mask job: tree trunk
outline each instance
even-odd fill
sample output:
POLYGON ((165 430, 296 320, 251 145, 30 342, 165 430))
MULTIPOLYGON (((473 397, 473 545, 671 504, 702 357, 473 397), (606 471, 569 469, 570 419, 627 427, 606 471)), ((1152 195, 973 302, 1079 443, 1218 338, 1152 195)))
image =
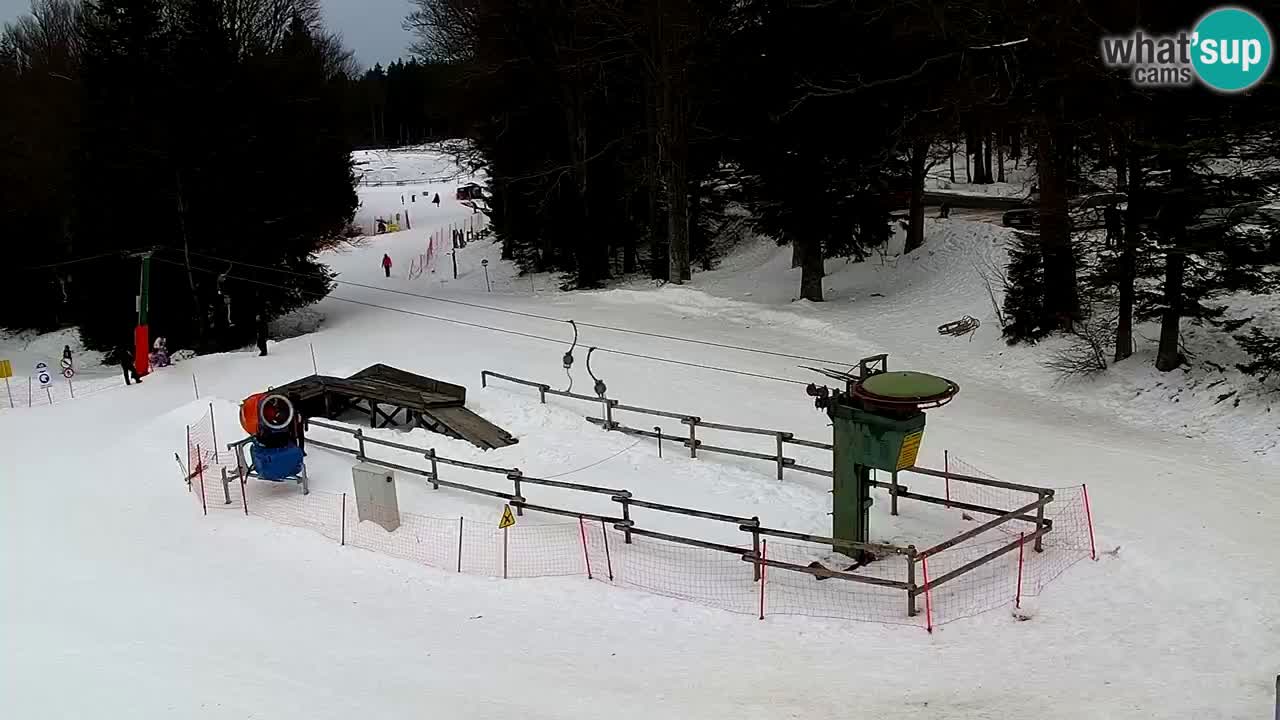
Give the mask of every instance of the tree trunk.
POLYGON ((911 189, 908 230, 903 254, 909 253, 922 246, 924 242, 924 226, 925 222, 923 197, 925 174, 925 164, 929 143, 927 139, 915 139, 912 144, 909 157, 911 178, 911 189))
POLYGON ((986 179, 984 173, 984 168, 982 156, 982 133, 975 133, 972 145, 973 147, 974 169, 972 181, 975 184, 986 184, 986 179))
MULTIPOLYGON (((1160 229, 1166 244, 1165 274, 1163 291, 1165 307, 1162 317, 1159 345, 1155 364, 1159 371, 1168 372, 1182 365, 1185 359, 1180 350, 1180 321, 1182 314, 1184 295, 1185 254, 1188 224, 1191 218, 1184 203, 1178 199, 1187 197, 1190 192, 1188 180, 1189 171, 1187 157, 1179 150, 1172 150, 1166 157, 1166 163, 1170 169, 1170 185, 1166 198, 1166 221, 1160 229)), ((1180 131, 1175 131, 1175 136, 1180 142, 1184 134, 1180 131)))
POLYGON ((1119 153, 1118 170, 1130 166, 1129 194, 1123 236, 1120 240, 1120 254, 1118 268, 1118 297, 1119 305, 1114 358, 1117 363, 1131 356, 1133 349, 1132 321, 1135 300, 1136 256, 1141 209, 1135 199, 1142 186, 1141 166, 1136 147, 1126 142, 1123 152, 1119 153))
POLYGON ((200 301, 195 284, 190 258, 189 242, 185 222, 185 206, 181 181, 179 172, 175 171, 175 185, 177 209, 177 214, 183 246, 184 259, 192 305, 193 336, 196 340, 198 352, 206 349, 205 334, 206 319, 205 314, 205 309, 200 301))
POLYGON ((997 182, 1002 183, 1006 182, 1003 138, 1002 134, 999 134, 996 146, 997 168, 997 182))
POLYGON ((1156 363, 1157 369, 1163 372, 1174 370, 1185 361, 1180 349, 1180 321, 1182 309, 1185 256, 1180 248, 1172 247, 1167 251, 1164 284, 1164 299, 1166 306, 1162 315, 1161 332, 1156 363))
POLYGON ((790 243, 792 250, 791 266, 793 269, 801 267, 803 259, 802 244, 791 239, 790 243))
POLYGON ((669 281, 678 284, 691 280, 687 165, 688 161, 687 122, 684 71, 669 57, 674 51, 671 46, 676 41, 673 36, 662 47, 663 119, 661 131, 665 158, 665 183, 668 199, 669 281))
POLYGON ((647 206, 645 229, 645 240, 651 256, 650 269, 652 277, 656 280, 667 280, 669 268, 664 238, 660 237, 659 228, 659 195, 661 183, 661 151, 656 118, 659 93, 655 82, 649 82, 650 100, 646 115, 646 129, 647 149, 644 163, 647 206))
POLYGON ((988 130, 985 134, 984 161, 984 183, 989 184, 993 183, 992 160, 992 132, 988 130))
POLYGON ((956 183, 956 177, 954 157, 956 146, 954 141, 949 141, 949 154, 950 176, 950 181, 952 184, 956 183))
POLYGON ((1069 331, 1078 317, 1079 310, 1076 271, 1076 260, 1072 243, 1066 183, 1068 167, 1066 130, 1051 118, 1041 122, 1038 149, 1038 164, 1040 199, 1039 233, 1045 260, 1044 280, 1045 284, 1045 326, 1069 331))
POLYGON ((797 248, 801 256, 801 269, 802 269, 800 294, 802 299, 817 302, 823 302, 823 284, 824 268, 823 253, 820 239, 811 232, 806 232, 796 238, 797 248))

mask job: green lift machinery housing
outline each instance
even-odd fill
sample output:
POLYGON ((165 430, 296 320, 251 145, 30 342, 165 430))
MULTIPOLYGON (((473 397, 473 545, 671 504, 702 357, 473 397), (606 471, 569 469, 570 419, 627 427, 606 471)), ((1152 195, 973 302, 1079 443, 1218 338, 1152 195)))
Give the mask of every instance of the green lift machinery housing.
MULTIPOLYGON (((861 359, 855 373, 811 368, 829 377, 845 381, 844 391, 810 384, 807 390, 819 408, 824 409, 833 421, 833 539, 861 543, 869 543, 869 521, 871 505, 872 469, 894 474, 915 465, 925 426, 925 410, 945 405, 960 390, 955 383, 937 376, 911 371, 888 372, 886 354, 861 359)), ((848 554, 848 548, 835 547, 837 551, 848 554)))

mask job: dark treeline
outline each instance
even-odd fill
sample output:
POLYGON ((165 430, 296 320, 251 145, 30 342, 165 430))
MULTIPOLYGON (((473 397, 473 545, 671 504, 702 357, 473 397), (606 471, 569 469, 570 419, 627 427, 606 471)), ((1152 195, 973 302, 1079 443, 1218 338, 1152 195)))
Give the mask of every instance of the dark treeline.
MULTIPOLYGON (((562 270, 576 287, 594 287, 620 273, 644 272, 677 284, 714 261, 717 236, 743 219, 793 249, 803 299, 821 301, 825 257, 865 258, 890 237, 893 202, 906 211, 907 253, 924 244, 924 180, 942 162, 953 181, 1001 182, 1009 159, 1036 168, 1039 229, 1016 243, 1005 279, 1006 336, 1014 343, 1061 333, 1076 336, 1101 364, 1132 354, 1135 321, 1161 319, 1158 368, 1169 370, 1183 363, 1179 342, 1183 319, 1213 323, 1222 312, 1212 301, 1228 292, 1274 290, 1280 242, 1255 202, 1275 194, 1274 156, 1280 134, 1276 75, 1246 93, 1220 94, 1201 88, 1140 88, 1100 60, 1099 39, 1105 35, 1190 29, 1205 9, 1201 4, 1116 1, 815 2, 662 0, 653 3, 416 0, 407 24, 417 34, 420 59, 457 68, 452 110, 471 143, 468 162, 488 172, 489 213, 504 254, 528 270, 562 270), (1103 189, 1122 193, 1107 242, 1099 244, 1073 220, 1073 197, 1103 189), (967 159, 957 179, 955 154, 967 159)), ((1256 359, 1280 341, 1236 318, 1225 326, 1256 359)), ((1277 365, 1263 358, 1250 372, 1277 365)))
POLYGON ((310 258, 315 249, 343 237, 356 204, 344 108, 355 71, 349 56, 320 25, 317 0, 97 0, 82 4, 65 0, 37 0, 31 14, 6 27, 0 42, 0 230, 7 270, 0 294, 0 326, 43 329, 75 323, 89 347, 110 348, 129 342, 136 319, 143 251, 150 251, 151 333, 168 336, 173 346, 204 350, 240 346, 253 338, 255 318, 274 316, 310 302, 330 289, 325 271, 310 258), (226 260, 294 270, 302 275, 262 274, 226 260))
POLYGON ((714 263, 724 240, 749 226, 791 247, 802 299, 822 301, 825 259, 860 259, 883 248, 902 210, 909 254, 925 244, 924 186, 931 170, 958 182, 1001 183, 1010 160, 1036 171, 1038 227, 1015 242, 1009 266, 996 271, 1010 343, 1066 333, 1080 341, 1067 370, 1092 370, 1133 353, 1136 322, 1160 320, 1157 366, 1166 371, 1184 363, 1180 339, 1185 322, 1211 323, 1237 338, 1252 361, 1241 366, 1261 376, 1280 369, 1280 339, 1247 318, 1225 317, 1220 299, 1231 293, 1275 290, 1280 244, 1258 201, 1275 197, 1280 126, 1279 73, 1246 93, 1218 94, 1203 88, 1141 88, 1100 60, 1100 36, 1189 29, 1205 9, 1199 4, 1108 0, 868 2, 761 0, 650 1, 414 0, 407 24, 416 34, 415 58, 358 73, 336 39, 321 28, 314 0, 40 0, 31 15, 6 28, 0 46, 0 223, 10 267, 0 323, 11 328, 80 324, 91 343, 110 343, 130 326, 138 259, 120 251, 155 248, 153 323, 180 344, 213 349, 245 341, 250 317, 286 311, 329 289, 323 279, 261 285, 251 269, 211 260, 210 256, 317 273, 310 253, 341 236, 355 205, 348 150, 464 137, 462 162, 487 174, 486 208, 504 256, 526 270, 563 272, 570 287, 590 288, 633 272, 680 284, 714 263), (1072 199, 1098 189, 1123 194, 1104 240, 1078 226, 1072 199))
POLYGON ((458 122, 454 106, 460 100, 453 95, 461 90, 461 85, 456 66, 444 63, 420 62, 416 59, 394 61, 384 68, 380 63, 368 70, 353 83, 347 98, 347 125, 352 141, 357 148, 401 146, 458 137, 465 133, 465 127, 458 122))

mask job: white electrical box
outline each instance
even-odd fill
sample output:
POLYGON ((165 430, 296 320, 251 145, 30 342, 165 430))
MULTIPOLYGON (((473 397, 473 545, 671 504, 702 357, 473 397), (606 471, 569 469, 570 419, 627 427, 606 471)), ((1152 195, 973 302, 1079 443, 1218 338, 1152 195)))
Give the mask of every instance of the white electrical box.
POLYGON ((392 470, 366 463, 362 463, 353 467, 353 478, 357 509, 358 521, 370 521, 378 524, 389 532, 396 530, 400 525, 400 521, 394 476, 392 470))

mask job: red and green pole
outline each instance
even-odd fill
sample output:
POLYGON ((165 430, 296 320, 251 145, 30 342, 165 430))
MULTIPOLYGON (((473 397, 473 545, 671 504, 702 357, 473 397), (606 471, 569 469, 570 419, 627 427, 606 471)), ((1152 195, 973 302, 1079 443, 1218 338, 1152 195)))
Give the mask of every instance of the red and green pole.
POLYGON ((139 292, 136 299, 138 314, 138 319, 134 337, 135 349, 135 369, 140 377, 149 373, 149 339, 148 316, 150 267, 151 253, 147 252, 141 255, 140 281, 139 292))

